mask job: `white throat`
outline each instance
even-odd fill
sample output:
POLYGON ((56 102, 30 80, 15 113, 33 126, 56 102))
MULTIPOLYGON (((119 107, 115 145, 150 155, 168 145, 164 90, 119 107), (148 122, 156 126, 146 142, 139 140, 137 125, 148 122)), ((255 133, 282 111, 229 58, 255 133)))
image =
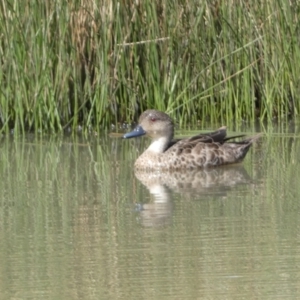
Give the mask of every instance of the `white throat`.
POLYGON ((163 153, 165 149, 168 142, 168 139, 165 137, 160 137, 152 141, 151 145, 148 147, 147 151, 150 151, 156 153, 163 153))

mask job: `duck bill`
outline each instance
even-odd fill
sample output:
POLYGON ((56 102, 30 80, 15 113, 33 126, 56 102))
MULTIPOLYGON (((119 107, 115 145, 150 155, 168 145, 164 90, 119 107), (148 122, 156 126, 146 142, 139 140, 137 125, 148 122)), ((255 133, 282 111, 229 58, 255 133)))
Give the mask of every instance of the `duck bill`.
POLYGON ((122 137, 125 139, 138 137, 146 134, 146 132, 139 124, 134 130, 128 133, 127 133, 122 137))

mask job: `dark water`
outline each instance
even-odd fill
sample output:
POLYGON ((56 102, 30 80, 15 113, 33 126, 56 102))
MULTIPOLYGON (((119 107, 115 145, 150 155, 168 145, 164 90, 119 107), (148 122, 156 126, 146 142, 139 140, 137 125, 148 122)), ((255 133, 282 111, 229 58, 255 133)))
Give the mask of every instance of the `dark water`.
MULTIPOLYGON (((126 141, 106 136, 92 138, 40 138, 32 136, 16 139, 2 138, 0 147, 0 299, 296 299, 300 297, 300 131, 298 126, 264 127, 266 135, 253 147, 242 165, 171 176, 134 174, 133 165, 135 159, 148 140, 126 141)), ((242 130, 251 133, 251 129, 242 130)))

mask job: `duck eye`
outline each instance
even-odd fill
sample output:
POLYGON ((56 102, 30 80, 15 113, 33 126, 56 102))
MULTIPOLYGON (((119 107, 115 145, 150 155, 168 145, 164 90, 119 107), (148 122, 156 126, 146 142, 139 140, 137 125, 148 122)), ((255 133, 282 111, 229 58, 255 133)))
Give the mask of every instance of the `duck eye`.
POLYGON ((154 117, 152 117, 150 118, 151 122, 155 122, 157 119, 154 117))

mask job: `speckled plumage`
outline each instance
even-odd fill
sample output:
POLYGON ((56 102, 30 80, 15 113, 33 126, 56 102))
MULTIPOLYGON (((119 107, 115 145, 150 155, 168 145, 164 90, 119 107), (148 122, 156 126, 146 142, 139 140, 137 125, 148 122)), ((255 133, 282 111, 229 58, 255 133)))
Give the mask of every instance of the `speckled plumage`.
POLYGON ((171 118, 165 113, 155 110, 147 110, 139 117, 139 124, 134 131, 124 135, 124 138, 136 137, 145 134, 151 137, 152 141, 150 145, 135 162, 135 168, 138 170, 166 170, 170 171, 174 170, 195 169, 238 163, 243 160, 251 145, 260 135, 255 136, 238 142, 227 142, 230 139, 242 136, 226 138, 226 127, 222 127, 214 132, 206 134, 201 134, 185 139, 173 139, 174 133, 174 124, 171 118))

